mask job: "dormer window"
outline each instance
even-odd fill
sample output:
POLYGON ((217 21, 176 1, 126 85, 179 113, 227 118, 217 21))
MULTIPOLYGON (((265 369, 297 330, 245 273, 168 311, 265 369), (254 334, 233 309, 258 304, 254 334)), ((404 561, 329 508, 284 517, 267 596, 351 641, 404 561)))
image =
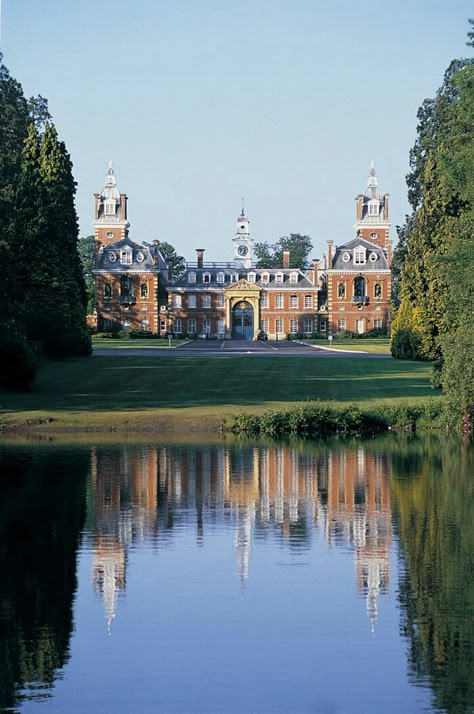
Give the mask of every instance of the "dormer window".
POLYGON ((296 272, 292 272, 290 275, 290 283, 296 284, 297 282, 298 284, 298 273, 296 272))
POLYGON ((222 284, 223 283, 225 282, 225 273, 221 272, 217 273, 217 282, 222 284))
POLYGON ((129 250, 122 250, 120 253, 120 261, 122 265, 131 265, 132 263, 132 251, 128 249, 129 250))
POLYGON ((237 274, 232 274, 231 277, 231 282, 233 283, 238 282, 239 278, 239 275, 237 274))
POLYGON ((353 258, 354 265, 361 265, 366 263, 366 249, 362 246, 360 246, 354 249, 353 258))
POLYGON ((379 204, 378 200, 373 200, 369 202, 368 210, 369 208, 369 216, 378 216, 379 214, 379 204))
POLYGON ((115 215, 115 201, 106 201, 105 204, 105 214, 108 215, 115 215))
POLYGON ((266 273, 262 273, 261 278, 262 283, 267 284, 269 283, 269 273, 265 272, 266 273))
POLYGON ((188 282, 191 283, 196 283, 196 273, 194 272, 189 272, 188 275, 188 282))
POLYGON ((211 281, 211 274, 207 273, 204 273, 203 276, 203 283, 209 284, 211 281))
POLYGON ((277 273, 276 276, 275 281, 276 279, 276 283, 283 283, 283 273, 277 273))
POLYGON ((252 272, 250 273, 248 273, 248 282, 251 283, 255 283, 256 281, 256 274, 252 272))

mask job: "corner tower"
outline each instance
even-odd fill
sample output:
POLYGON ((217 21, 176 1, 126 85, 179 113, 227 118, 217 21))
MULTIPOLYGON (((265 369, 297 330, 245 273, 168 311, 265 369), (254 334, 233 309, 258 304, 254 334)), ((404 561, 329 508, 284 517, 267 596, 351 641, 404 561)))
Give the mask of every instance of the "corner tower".
POLYGON ((111 243, 125 238, 128 232, 129 225, 127 219, 127 195, 118 191, 116 183, 116 175, 112 162, 110 162, 106 177, 106 184, 102 191, 94 194, 94 218, 95 240, 101 245, 107 245, 111 243))
POLYGON ((237 220, 237 230, 236 235, 233 239, 234 247, 234 263, 237 268, 249 268, 252 266, 253 250, 253 238, 250 237, 249 226, 249 221, 245 214, 243 197, 242 200, 242 208, 241 213, 237 220))
POLYGON ((390 224, 389 219, 389 194, 387 193, 381 196, 378 187, 378 179, 375 170, 373 161, 372 161, 367 183, 367 187, 364 194, 359 194, 356 198, 356 222, 355 224, 356 234, 360 237, 383 248, 388 245, 390 224))

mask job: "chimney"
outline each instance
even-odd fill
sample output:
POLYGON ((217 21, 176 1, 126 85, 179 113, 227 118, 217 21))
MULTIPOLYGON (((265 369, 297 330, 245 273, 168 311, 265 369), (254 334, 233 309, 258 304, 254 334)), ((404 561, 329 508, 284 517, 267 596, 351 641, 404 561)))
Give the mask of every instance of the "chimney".
POLYGON ((283 250, 283 268, 289 268, 290 266, 290 251, 288 250, 283 250))
POLYGON ((332 265, 333 249, 333 245, 334 241, 332 240, 328 240, 327 242, 328 246, 327 257, 327 269, 331 269, 332 265))
POLYGON ((355 200, 356 200, 356 221, 358 221, 362 220, 363 199, 363 194, 358 194, 355 200))
POLYGON ((99 200, 100 194, 98 193, 94 193, 94 220, 98 220, 99 204, 99 200))
POLYGON ((127 202, 128 198, 126 194, 121 193, 120 196, 120 209, 121 219, 123 220, 127 220, 127 202))
POLYGON ((320 261, 318 258, 314 258, 311 263, 311 265, 308 271, 308 277, 310 281, 314 284, 316 284, 318 277, 319 267, 320 261))
POLYGON ((152 255, 155 267, 159 266, 158 265, 159 242, 158 240, 157 240, 153 240, 154 250, 152 251, 152 255))
POLYGON ((204 250, 206 249, 196 249, 197 259, 197 267, 199 268, 203 268, 203 260, 204 250))
POLYGON ((391 267, 392 255, 392 242, 389 238, 386 241, 386 250, 388 267, 390 268, 391 267))

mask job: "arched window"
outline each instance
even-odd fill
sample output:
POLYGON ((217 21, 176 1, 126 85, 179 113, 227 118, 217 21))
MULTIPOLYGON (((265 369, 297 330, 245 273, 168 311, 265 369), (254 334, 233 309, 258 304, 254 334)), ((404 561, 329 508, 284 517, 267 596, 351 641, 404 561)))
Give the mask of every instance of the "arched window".
POLYGON ((104 286, 104 299, 111 299, 112 297, 112 287, 111 283, 106 282, 104 286))
POLYGON ((366 293, 366 282, 365 277, 359 276, 354 279, 354 298, 361 299, 365 297, 366 293))
POLYGON ((345 297, 345 285, 342 281, 338 286, 338 295, 339 299, 344 299, 345 297))
POLYGON ((374 297, 377 298, 381 298, 382 296, 382 288, 380 283, 375 283, 374 290, 374 297))
POLYGON ((148 287, 147 283, 142 283, 140 286, 140 297, 143 299, 147 299, 148 297, 148 287))
POLYGON ((120 294, 122 298, 127 297, 129 297, 131 293, 131 282, 129 277, 127 276, 122 276, 120 280, 120 294))

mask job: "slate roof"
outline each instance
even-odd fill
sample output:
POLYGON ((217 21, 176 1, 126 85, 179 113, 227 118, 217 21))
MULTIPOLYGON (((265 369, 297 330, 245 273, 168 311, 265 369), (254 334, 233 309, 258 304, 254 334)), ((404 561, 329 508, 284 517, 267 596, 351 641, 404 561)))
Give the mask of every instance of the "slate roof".
POLYGON ((337 247, 333 256, 331 269, 349 271, 353 270, 367 272, 378 272, 389 269, 386 252, 384 248, 359 237, 356 237, 347 243, 337 247), (353 250, 360 246, 366 247, 367 255, 367 260, 365 264, 360 264, 354 265, 353 258, 353 250), (347 261, 343 261, 342 257, 347 252, 351 258, 347 261), (370 260, 370 254, 376 254, 377 260, 370 260))
POLYGON ((169 286, 167 290, 181 290, 188 289, 194 291, 205 291, 211 289, 223 290, 243 279, 248 280, 249 273, 255 273, 255 286, 270 290, 279 290, 312 289, 316 287, 300 269, 294 268, 275 268, 271 269, 251 268, 246 269, 238 268, 232 263, 211 263, 200 268, 188 266, 185 272, 169 286), (217 273, 224 273, 225 277, 224 282, 217 282, 217 273), (291 273, 296 273, 298 277, 298 282, 290 282, 291 273), (196 282, 189 282, 189 273, 194 273, 196 277, 196 282), (269 277, 268 283, 262 281, 262 273, 268 273, 269 277), (276 282, 276 274, 283 274, 283 282, 276 282), (204 282, 203 277, 205 273, 210 274, 210 282, 204 282), (236 279, 231 278, 236 275, 236 279))
POLYGON ((117 241, 101 247, 96 268, 96 271, 118 272, 123 273, 135 271, 148 272, 166 271, 166 264, 160 252, 157 253, 157 264, 156 266, 153 258, 157 247, 136 243, 127 236, 117 241), (123 249, 129 249, 132 253, 132 262, 129 264, 124 264, 120 262, 120 254, 123 249), (144 256, 144 260, 138 260, 139 252, 144 256), (115 254, 115 260, 110 260, 110 254, 115 254))

